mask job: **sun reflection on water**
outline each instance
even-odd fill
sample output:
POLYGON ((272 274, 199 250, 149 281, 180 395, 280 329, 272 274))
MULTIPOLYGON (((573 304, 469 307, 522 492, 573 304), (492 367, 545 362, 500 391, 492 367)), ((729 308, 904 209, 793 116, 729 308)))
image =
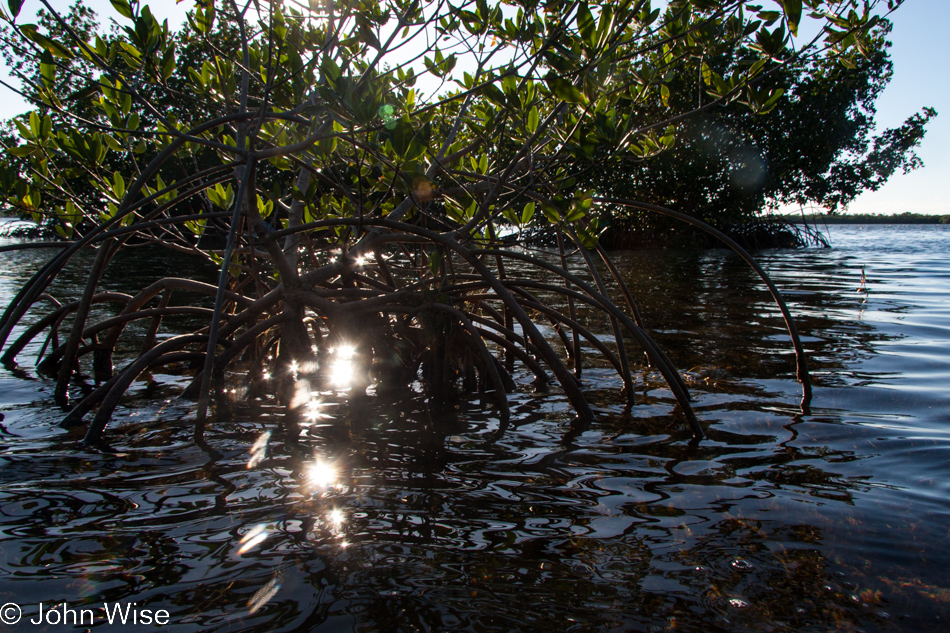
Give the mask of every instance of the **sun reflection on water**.
POLYGON ((281 586, 277 577, 274 577, 251 597, 247 604, 250 614, 253 614, 268 602, 280 590, 281 586))
POLYGON ((338 472, 336 467, 328 462, 320 459, 306 467, 306 476, 308 483, 318 488, 328 488, 337 484, 338 478, 338 472))
POLYGON ((249 530, 242 538, 240 542, 241 546, 238 550, 237 554, 241 555, 251 550, 268 538, 266 525, 262 524, 258 524, 249 530))
POLYGON ((323 413, 324 403, 311 394, 311 400, 307 403, 304 414, 305 418, 311 422, 315 422, 320 419, 327 419, 333 417, 325 413, 323 413))
POLYGON ((271 431, 264 431, 258 438, 250 450, 250 457, 247 464, 247 469, 252 469, 256 467, 266 458, 267 452, 267 448, 271 435, 271 431))
POLYGON ((340 509, 336 508, 327 514, 327 519, 329 523, 333 526, 338 528, 342 526, 345 521, 345 515, 340 509))
POLYGON ((348 388, 352 386, 355 376, 355 368, 353 360, 356 350, 354 345, 343 344, 331 350, 333 357, 330 368, 330 382, 334 385, 341 388, 348 388))

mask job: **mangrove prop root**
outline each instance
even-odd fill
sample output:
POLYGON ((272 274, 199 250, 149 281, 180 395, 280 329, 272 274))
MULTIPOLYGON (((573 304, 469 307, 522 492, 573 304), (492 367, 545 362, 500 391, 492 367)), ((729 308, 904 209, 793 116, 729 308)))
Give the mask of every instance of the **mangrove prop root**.
POLYGON ((681 212, 662 206, 625 199, 609 198, 594 198, 595 202, 611 205, 640 208, 672 217, 698 228, 712 235, 724 243, 750 265, 766 285, 775 303, 780 309, 795 350, 797 369, 797 377, 802 386, 803 392, 802 406, 803 412, 807 412, 812 396, 811 378, 807 366, 807 358, 794 320, 779 290, 766 272, 746 250, 725 234, 704 222, 681 212))
MULTIPOLYGON (((63 249, 25 284, 0 319, 0 338, 4 342, 32 305, 42 302, 47 288, 80 248, 99 248, 80 300, 52 308, 6 347, 0 360, 11 364, 31 341, 48 329, 53 348, 42 361, 57 374, 56 398, 64 401, 70 379, 91 351, 98 387, 78 401, 63 423, 73 426, 98 407, 85 439, 99 442, 124 393, 147 369, 186 359, 203 361, 186 394, 199 399, 199 418, 211 402, 219 402, 226 379, 239 358, 256 387, 247 392, 258 393, 265 372, 275 376, 273 383, 293 390, 293 367, 325 367, 331 346, 351 343, 358 358, 376 365, 363 371, 408 386, 423 372, 426 386, 437 393, 458 382, 463 388, 492 390, 503 431, 511 417, 506 393, 514 388, 513 371, 532 371, 539 386, 555 379, 576 411, 581 426, 595 417, 582 390, 582 340, 611 364, 623 384, 623 393, 633 396, 632 370, 625 337, 634 339, 667 382, 695 439, 704 433, 690 405, 688 390, 669 358, 646 331, 634 297, 604 250, 596 251, 619 290, 626 312, 613 302, 590 251, 580 246, 569 255, 563 238, 546 259, 447 227, 444 221, 427 215, 416 201, 416 220, 403 221, 412 205, 398 205, 388 217, 332 218, 305 223, 299 217, 286 229, 275 230, 258 214, 253 159, 232 176, 239 185, 223 251, 217 251, 221 267, 217 285, 168 276, 130 295, 101 291, 97 285, 114 254, 133 236, 155 240, 196 217, 193 213, 176 222, 164 202, 148 212, 140 201, 124 200, 121 213, 140 210, 129 227, 108 222, 63 249), (606 342, 582 319, 580 305, 607 318, 614 337, 606 342), (171 305, 171 292, 214 296, 214 307, 171 305), (127 325, 142 320, 145 334, 134 350, 122 348, 127 325), (118 315, 95 318, 91 306, 110 300, 122 305, 118 315), (549 322, 565 347, 556 350, 538 328, 535 319, 549 322), (63 344, 54 344, 58 326, 72 316, 71 332, 63 344), (181 334, 182 321, 171 316, 201 317, 203 325, 181 334), (131 358, 118 373, 112 374, 112 356, 131 358), (579 256, 586 279, 570 272, 579 256)), ((811 395, 802 348, 789 313, 765 271, 726 238, 763 278, 779 304, 796 346, 800 380, 811 395)), ((202 176, 215 186, 226 180, 219 169, 202 176)), ((603 204, 626 204, 649 209, 653 206, 603 198, 603 204)))

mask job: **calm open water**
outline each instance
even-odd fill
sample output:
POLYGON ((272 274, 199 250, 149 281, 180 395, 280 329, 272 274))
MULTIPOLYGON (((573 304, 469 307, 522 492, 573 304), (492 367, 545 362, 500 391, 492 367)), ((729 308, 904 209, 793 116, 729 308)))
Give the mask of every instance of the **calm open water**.
MULTIPOLYGON (((738 258, 724 251, 630 253, 617 256, 657 337, 686 374, 709 438, 695 446, 673 411, 672 396, 648 369, 638 372, 638 404, 626 411, 603 370, 591 366, 584 376, 601 418, 581 434, 569 434, 571 414, 559 394, 512 393, 513 424, 498 441, 491 399, 463 398, 436 406, 413 394, 364 399, 330 396, 316 417, 299 427, 283 424, 280 409, 266 401, 240 410, 232 421, 211 424, 197 438, 189 404, 174 398, 182 379, 164 375, 136 385, 106 433, 114 453, 82 448, 81 431, 60 430, 49 382, 37 379, 27 352, 16 370, 0 369, 0 601, 19 604, 23 619, 8 631, 70 630, 71 624, 33 624, 42 603, 47 623, 64 609, 88 609, 95 630, 129 630, 131 626, 108 625, 104 603, 165 612, 173 631, 829 631, 947 631, 950 606, 950 226, 831 226, 832 249, 760 252, 760 259, 786 293, 809 352, 816 388, 810 415, 801 414, 790 343, 762 285, 738 258)), ((176 270, 175 262, 149 254, 133 263, 117 262, 105 285, 119 290, 176 270)), ((4 304, 49 253, 0 253, 0 303, 4 304)), ((79 293, 79 269, 53 289, 60 301, 79 293)))

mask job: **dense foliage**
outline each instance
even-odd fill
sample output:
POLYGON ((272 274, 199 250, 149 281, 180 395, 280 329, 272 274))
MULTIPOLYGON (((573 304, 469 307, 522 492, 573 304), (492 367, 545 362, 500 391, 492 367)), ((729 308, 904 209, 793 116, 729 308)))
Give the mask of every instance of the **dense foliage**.
MULTIPOLYGON (((872 3, 784 0, 767 8, 745 0, 672 0, 662 11, 647 0, 514 2, 389 0, 330 3, 203 0, 196 3, 187 28, 176 34, 136 0, 111 0, 125 22, 110 34, 93 34, 92 16, 78 5, 66 17, 49 10, 36 26, 16 20, 24 1, 9 0, 4 45, 36 110, 14 121, 19 139, 10 142, 0 173, 0 195, 22 214, 52 224, 70 242, 16 296, 0 321, 6 363, 44 330, 52 341, 40 367, 56 376, 56 399, 69 408, 71 396, 84 396, 66 418, 71 424, 99 406, 86 439, 97 440, 124 390, 147 368, 197 359, 199 367, 191 388, 203 419, 212 390, 221 397, 228 369, 240 366, 253 394, 276 393, 293 413, 331 386, 331 370, 345 348, 363 372, 356 385, 398 389, 418 379, 435 395, 455 383, 494 391, 503 421, 516 365, 544 384, 554 376, 584 421, 593 417, 579 383, 583 354, 592 350, 616 368, 631 399, 633 363, 625 348, 635 342, 665 378, 697 437, 702 435, 681 378, 640 321, 634 301, 597 243, 601 208, 639 208, 704 225, 669 208, 602 195, 599 176, 624 161, 643 166, 676 143, 680 127, 699 115, 739 102, 750 116, 778 107, 784 91, 773 84, 808 77, 785 69, 816 63, 859 67, 882 26, 872 3), (128 298, 98 291, 99 279, 119 249, 150 242, 212 259, 222 271, 216 287, 187 279, 167 278, 128 298), (58 307, 10 345, 13 329, 76 252, 87 247, 97 252, 81 302, 58 307), (552 258, 509 247, 526 228, 554 225, 559 249, 552 258), (119 373, 112 368, 128 323, 152 323, 119 373), (605 316, 615 336, 609 346, 581 322, 581 305, 605 316), (164 320, 203 314, 208 325, 177 336, 162 335, 164 320), (801 43, 791 37, 810 14, 825 29, 813 43, 801 43), (175 305, 170 296, 185 291, 214 296, 213 307, 175 305), (93 304, 118 301, 120 313, 102 320, 90 318, 93 304), (536 320, 551 324, 565 348, 559 353, 539 330, 536 320), (613 277, 627 311, 612 302, 602 273, 613 277), (69 388, 85 374, 98 382, 90 394, 69 388), (569 256, 586 266, 586 277, 569 271, 569 256)), ((778 292, 757 266, 783 310, 798 353, 798 375, 808 386, 801 346, 778 292)))
MULTIPOLYGON (((892 65, 887 56, 889 24, 883 24, 877 34, 866 42, 865 55, 843 64, 833 57, 817 57, 801 63, 781 66, 764 81, 771 89, 783 91, 785 95, 766 116, 749 117, 747 107, 737 101, 693 116, 678 126, 675 145, 649 162, 640 162, 628 155, 618 155, 612 168, 600 172, 596 183, 597 189, 621 197, 632 198, 679 208, 717 226, 740 225, 756 218, 763 209, 788 205, 821 207, 833 212, 844 208, 862 192, 878 190, 896 170, 911 171, 922 164, 913 151, 923 138, 925 123, 937 113, 929 107, 911 116, 902 126, 875 134, 875 101, 891 77, 892 65)), ((701 70, 699 61, 679 67, 671 87, 670 110, 683 111, 704 101, 704 91, 697 91, 695 77, 701 70)), ((665 223, 624 209, 611 219, 616 226, 658 231, 665 223)), ((737 62, 734 58, 709 61, 715 68, 724 68, 737 62)), ((664 107, 643 114, 644 120, 664 116, 664 107)), ((623 240, 625 231, 621 231, 612 241, 623 240)), ((734 49, 732 55, 749 54, 734 49)))

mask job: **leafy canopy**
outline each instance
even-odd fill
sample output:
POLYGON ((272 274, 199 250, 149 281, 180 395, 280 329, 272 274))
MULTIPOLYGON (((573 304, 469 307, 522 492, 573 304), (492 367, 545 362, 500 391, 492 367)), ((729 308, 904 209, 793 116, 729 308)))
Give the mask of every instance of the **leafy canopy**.
MULTIPOLYGON (((715 113, 728 103, 763 114, 779 105, 789 85, 814 63, 835 69, 863 64, 862 55, 873 54, 880 23, 872 4, 790 0, 765 4, 744 1, 676 0, 661 9, 648 1, 606 2, 342 2, 197 2, 185 29, 176 34, 136 0, 113 0, 113 6, 126 20, 110 34, 96 34, 92 13, 77 3, 66 17, 44 11, 38 26, 16 21, 24 2, 8 1, 3 48, 36 111, 14 121, 20 142, 9 141, 0 184, 7 203, 36 219, 52 221, 63 235, 114 217, 127 192, 151 160, 176 141, 188 140, 140 182, 146 193, 167 190, 162 200, 172 200, 173 186, 195 170, 258 156, 268 164, 255 183, 265 221, 288 224, 295 199, 305 220, 388 214, 410 197, 433 196, 450 221, 482 236, 493 222, 570 224, 588 242, 593 236, 584 200, 599 180, 590 176, 613 159, 640 162, 673 146, 684 125, 693 137, 696 113, 715 113), (819 40, 804 44, 791 37, 808 18, 825 23, 819 40)), ((215 183, 197 200, 184 203, 190 213, 228 207, 233 201, 225 183, 215 183)), ((204 225, 190 225, 187 231, 163 230, 161 239, 187 248, 204 225)), ((832 91, 828 81, 817 92, 832 91)))
MULTIPOLYGON (((764 208, 814 204, 833 212, 847 206, 860 192, 878 190, 897 169, 907 172, 922 165, 913 150, 923 138, 926 122, 937 113, 928 107, 910 117, 901 126, 875 134, 875 101, 893 74, 886 37, 891 25, 884 22, 864 44, 864 54, 844 64, 834 56, 821 56, 779 67, 762 81, 762 87, 784 94, 766 116, 748 116, 748 106, 740 100, 698 114, 679 124, 674 146, 648 162, 621 153, 607 169, 599 170, 595 187, 616 197, 631 198, 687 210, 691 215, 717 225, 739 225, 756 217, 764 208)), ((641 111, 644 121, 663 117, 665 109, 683 110, 703 100, 704 92, 696 90, 696 78, 706 61, 683 64, 671 82, 671 104, 641 111)), ((628 226, 633 219, 641 226, 657 230, 657 220, 618 210, 613 227, 628 226)), ((708 60, 709 67, 721 69, 734 64, 747 51, 734 50, 731 57, 708 60)), ((625 231, 618 230, 608 243, 624 238, 625 231)))
MULTIPOLYGON (((619 160, 648 161, 674 146, 685 122, 732 103, 759 115, 779 106, 785 94, 772 78, 815 60, 855 68, 874 46, 882 3, 814 0, 673 0, 658 8, 649 1, 528 0, 490 4, 487 0, 197 1, 185 28, 176 33, 137 0, 110 0, 123 19, 110 33, 96 32, 93 16, 78 3, 65 17, 47 7, 37 26, 19 21, 23 0, 7 0, 1 43, 35 109, 16 119, 0 169, 0 197, 20 213, 49 224, 72 243, 26 283, 0 319, 0 345, 79 249, 97 250, 81 302, 57 307, 44 323, 54 331, 72 313, 70 336, 41 363, 57 375, 56 398, 63 404, 81 356, 92 353, 94 375, 104 382, 70 413, 72 423, 101 402, 87 439, 96 440, 125 388, 147 367, 199 356, 204 364, 193 384, 203 418, 210 388, 234 359, 245 358, 251 376, 264 376, 271 346, 278 347, 273 374, 284 381, 300 367, 327 367, 328 341, 355 341, 358 349, 372 349, 382 381, 413 382, 418 368, 433 390, 461 375, 467 383, 492 384, 505 419, 515 358, 544 382, 551 370, 583 420, 593 416, 578 382, 583 336, 615 367, 632 399, 631 370, 624 337, 632 337, 666 378, 697 437, 703 435, 681 378, 644 328, 629 292, 624 297, 636 322, 612 302, 590 255, 601 229, 596 209, 619 204, 677 216, 670 209, 604 197, 597 180, 619 160), (178 277, 165 279, 124 300, 96 290, 104 269, 119 249, 150 242, 209 258, 221 266, 216 288, 178 277), (183 289, 215 295, 209 326, 157 342, 155 335, 172 293, 183 289), (502 241, 529 227, 556 226, 560 266, 505 247, 502 241), (114 375, 111 358, 126 321, 156 318, 140 354, 114 375), (609 316, 615 339, 609 348, 578 321, 577 301, 609 316), (527 311, 552 321, 570 358, 573 374, 527 311), (94 302, 126 301, 118 321, 90 322, 94 302), (568 242, 587 267, 590 283, 572 274, 566 264, 568 242), (816 21, 821 33, 810 42, 795 39, 806 19, 816 21), (569 308, 552 310, 533 293, 555 293, 569 308), (505 262, 535 276, 512 278, 505 262), (505 364, 496 361, 486 342, 503 352, 505 364)), ((798 352, 799 377, 808 389, 803 352, 788 311, 762 269, 756 267, 777 299, 798 352)), ((3 356, 8 362, 25 343, 21 337, 3 356)))

